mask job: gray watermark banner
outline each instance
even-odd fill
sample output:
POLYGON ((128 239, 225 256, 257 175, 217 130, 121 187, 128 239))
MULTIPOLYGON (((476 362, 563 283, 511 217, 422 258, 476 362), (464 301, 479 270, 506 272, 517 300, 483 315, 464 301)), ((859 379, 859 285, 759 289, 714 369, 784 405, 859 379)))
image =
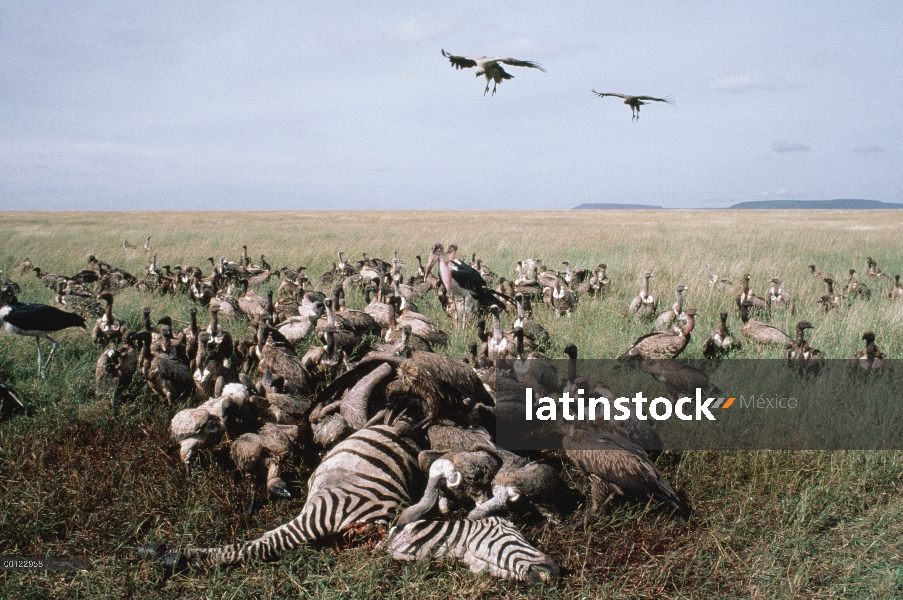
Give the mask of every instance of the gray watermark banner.
POLYGON ((598 436, 617 436, 650 451, 669 450, 903 450, 903 362, 886 360, 879 364, 855 360, 826 360, 819 362, 789 362, 785 360, 632 360, 624 363, 613 360, 496 360, 496 434, 499 445, 512 451, 560 449, 565 442, 572 448, 580 439, 589 440, 587 449, 598 448, 598 436))

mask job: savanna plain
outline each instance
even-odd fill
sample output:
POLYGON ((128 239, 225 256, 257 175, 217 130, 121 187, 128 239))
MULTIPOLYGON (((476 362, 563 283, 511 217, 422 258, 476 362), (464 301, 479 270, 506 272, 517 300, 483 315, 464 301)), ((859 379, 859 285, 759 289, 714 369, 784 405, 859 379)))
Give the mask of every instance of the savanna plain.
MULTIPOLYGON (((85 572, 0 572, 0 597, 379 598, 901 598, 903 589, 903 459, 893 451, 690 451, 660 456, 657 467, 694 509, 691 520, 678 519, 657 502, 620 501, 585 525, 582 518, 588 483, 558 452, 545 452, 541 458, 559 469, 577 498, 559 526, 535 519, 517 522, 527 539, 563 565, 558 586, 537 587, 470 573, 464 564, 435 561, 401 564, 367 543, 353 549, 300 549, 272 563, 254 563, 226 569, 190 570, 166 579, 158 564, 137 559, 136 547, 156 539, 174 545, 214 546, 252 538, 295 517, 303 504, 307 479, 315 463, 303 460, 290 465, 286 478, 295 493, 292 500, 269 500, 253 517, 244 514, 248 491, 223 448, 203 453, 193 481, 187 482, 176 450, 168 446, 169 421, 177 410, 200 403, 196 396, 170 408, 154 397, 138 373, 126 399, 116 407, 94 397, 94 366, 102 349, 92 345, 89 331, 70 329, 57 336, 61 343, 45 380, 37 378, 35 343, 29 338, 0 334, 0 380, 12 383, 30 409, 0 423, 0 554, 7 556, 88 555, 94 568, 85 572)), ((34 276, 11 275, 12 268, 26 257, 44 270, 72 275, 86 266, 88 254, 140 276, 151 256, 140 248, 148 235, 160 265, 196 265, 209 272, 208 255, 237 260, 244 244, 255 261, 262 253, 273 267, 306 265, 313 282, 336 261, 340 249, 353 261, 363 253, 389 260, 395 250, 411 274, 415 254, 426 258, 435 242, 457 243, 460 258, 474 254, 499 275, 511 278, 517 259, 541 258, 549 268, 607 264, 612 288, 601 298, 582 298, 573 316, 560 318, 537 302, 533 315, 551 334, 550 358, 563 358, 562 347, 574 342, 586 358, 614 358, 652 327, 625 319, 627 303, 638 293, 642 272, 653 271, 653 291, 667 307, 678 283, 687 285, 687 305, 699 308, 695 334, 683 357, 702 358, 701 343, 725 309, 736 333, 740 325, 732 293, 708 287, 704 264, 737 283, 749 271, 753 289, 762 295, 775 275, 796 298, 795 315, 777 313, 767 321, 790 333, 801 318, 815 324, 808 339, 828 358, 851 358, 862 346, 861 333, 872 329, 888 358, 903 357, 903 304, 886 298, 895 273, 903 273, 903 211, 669 211, 121 213, 0 213, 0 269, 21 285, 20 301, 53 304, 53 294, 34 276), (850 267, 872 288, 872 297, 824 314, 816 304, 826 285, 809 274, 809 263, 845 282, 850 267), (890 277, 869 280, 865 275, 867 255, 890 277), (126 238, 140 249, 123 249, 126 238)), ((139 329, 142 307, 149 306, 153 316, 172 315, 175 329, 187 325, 189 298, 155 295, 129 288, 116 295, 116 314, 139 329)), ((419 301, 419 308, 450 334, 449 354, 462 358, 477 332, 457 330, 432 295, 419 301)), ((785 352, 747 342, 736 358, 781 358, 785 352)), ((236 339, 251 332, 247 324, 229 325, 236 339)), ((362 296, 348 295, 349 307, 362 308, 362 296)), ((199 307, 199 323, 208 322, 207 308, 199 307)), ((279 286, 275 278, 257 292, 279 286)))

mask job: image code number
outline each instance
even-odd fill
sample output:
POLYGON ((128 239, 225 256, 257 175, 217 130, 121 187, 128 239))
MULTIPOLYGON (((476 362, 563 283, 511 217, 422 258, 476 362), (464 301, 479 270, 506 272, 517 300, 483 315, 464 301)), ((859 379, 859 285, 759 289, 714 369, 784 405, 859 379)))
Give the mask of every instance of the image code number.
POLYGON ((0 570, 7 571, 27 571, 48 570, 52 571, 91 570, 90 560, 86 557, 0 557, 0 570))

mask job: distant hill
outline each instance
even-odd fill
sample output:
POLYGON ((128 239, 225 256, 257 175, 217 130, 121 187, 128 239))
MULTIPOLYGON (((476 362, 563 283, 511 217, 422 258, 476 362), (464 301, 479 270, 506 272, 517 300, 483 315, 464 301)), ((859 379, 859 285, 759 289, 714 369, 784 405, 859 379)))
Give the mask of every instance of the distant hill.
POLYGON ((903 209, 903 204, 897 203, 888 203, 880 201, 857 199, 836 199, 832 200, 782 200, 742 202, 728 207, 734 209, 829 209, 852 210, 899 209, 903 209))
POLYGON ((641 209, 662 209, 662 206, 649 205, 633 204, 600 203, 599 203, 584 203, 573 208, 576 209, 611 209, 618 210, 641 209))

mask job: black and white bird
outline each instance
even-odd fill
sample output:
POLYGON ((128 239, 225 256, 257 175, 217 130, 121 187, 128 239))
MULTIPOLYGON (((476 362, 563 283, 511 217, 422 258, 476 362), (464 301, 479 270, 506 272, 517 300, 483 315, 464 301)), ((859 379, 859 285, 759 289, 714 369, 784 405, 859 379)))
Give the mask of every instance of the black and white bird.
POLYGON ((624 99, 624 104, 630 105, 632 112, 632 120, 638 120, 641 106, 645 105, 652 101, 673 104, 673 99, 669 97, 661 98, 657 98, 649 96, 634 96, 616 93, 601 93, 591 89, 591 92, 601 98, 609 96, 616 97, 624 99))
POLYGON ((514 77, 503 69, 500 63, 512 66, 535 68, 545 72, 544 68, 537 63, 505 57, 488 58, 484 56, 480 58, 474 58, 448 54, 443 48, 442 55, 449 59, 451 64, 457 69, 463 69, 473 67, 477 67, 476 77, 484 76, 487 82, 484 95, 489 92, 489 83, 494 82, 492 95, 495 95, 497 84, 514 77))
POLYGON ((55 307, 41 304, 30 304, 14 302, 6 303, 0 303, 0 323, 5 331, 11 334, 34 337, 38 347, 38 371, 41 378, 45 378, 46 370, 59 343, 47 334, 58 331, 71 327, 86 327, 86 321, 79 315, 61 310, 55 307), (45 337, 52 343, 52 348, 45 364, 42 360, 40 337, 45 337))
MULTIPOLYGON (((456 245, 449 245, 449 256, 446 257, 445 248, 440 242, 434 245, 427 268, 427 272, 438 259, 439 265, 440 279, 452 298, 452 303, 455 308, 456 320, 459 319, 457 306, 454 302, 454 297, 469 298, 480 306, 486 307, 493 304, 505 305, 505 301, 512 301, 509 297, 490 288, 477 270, 464 262, 455 258, 456 245)), ((462 329, 466 324, 466 311, 465 309, 462 322, 462 329)))

